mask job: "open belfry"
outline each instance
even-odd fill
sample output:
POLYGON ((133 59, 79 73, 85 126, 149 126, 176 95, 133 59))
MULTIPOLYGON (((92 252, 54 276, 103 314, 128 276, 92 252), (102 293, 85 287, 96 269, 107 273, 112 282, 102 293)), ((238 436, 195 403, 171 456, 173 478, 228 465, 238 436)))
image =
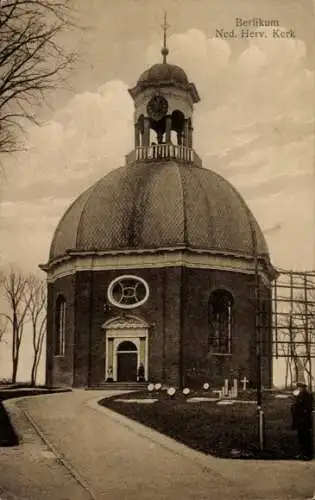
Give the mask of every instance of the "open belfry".
POLYGON ((63 215, 53 236, 48 263, 40 266, 48 275, 48 310, 46 380, 48 384, 80 387, 101 385, 108 381, 125 382, 141 380, 161 382, 181 387, 199 385, 205 382, 221 387, 224 380, 245 377, 255 386, 257 378, 257 341, 262 349, 262 381, 264 386, 272 385, 272 311, 271 282, 275 275, 264 236, 243 198, 228 181, 203 164, 194 147, 193 111, 200 98, 196 86, 190 82, 184 70, 168 61, 165 21, 162 61, 145 70, 129 93, 134 103, 134 148, 126 157, 125 165, 114 169, 79 196, 63 215), (259 339, 257 332, 257 279, 259 283, 259 339))

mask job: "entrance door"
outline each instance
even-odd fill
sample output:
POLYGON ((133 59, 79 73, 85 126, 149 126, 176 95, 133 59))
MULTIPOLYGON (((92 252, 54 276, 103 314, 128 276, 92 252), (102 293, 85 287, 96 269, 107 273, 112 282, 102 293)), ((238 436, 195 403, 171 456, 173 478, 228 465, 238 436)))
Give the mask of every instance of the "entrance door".
POLYGON ((133 342, 129 341, 123 341, 119 346, 117 352, 117 381, 137 381, 137 374, 138 356, 137 347, 133 342))

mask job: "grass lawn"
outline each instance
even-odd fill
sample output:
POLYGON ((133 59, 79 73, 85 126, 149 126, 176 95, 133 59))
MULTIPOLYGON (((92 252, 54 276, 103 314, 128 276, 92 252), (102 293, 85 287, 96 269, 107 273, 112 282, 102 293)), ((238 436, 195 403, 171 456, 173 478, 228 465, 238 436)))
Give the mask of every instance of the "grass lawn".
MULTIPOLYGON (((237 404, 226 406, 207 401, 188 403, 182 395, 178 395, 172 400, 163 392, 151 396, 159 400, 153 404, 130 403, 119 402, 119 399, 138 399, 148 398, 148 393, 144 391, 116 396, 102 400, 100 404, 139 422, 181 442, 195 449, 218 457, 235 458, 294 459, 298 452, 295 432, 291 428, 291 415, 290 411, 291 399, 276 399, 272 393, 266 393, 263 397, 263 407, 265 414, 265 429, 266 440, 264 454, 259 451, 256 404, 237 404)), ((240 399, 255 400, 255 393, 246 392, 246 398, 242 394, 240 399)), ((199 392, 189 396, 207 396, 207 394, 199 392)))
POLYGON ((5 446, 14 446, 18 445, 18 439, 16 434, 12 426, 9 418, 1 401, 0 402, 0 447, 5 446))
POLYGON ((5 446, 14 446, 18 445, 18 438, 12 426, 8 415, 2 403, 2 401, 13 398, 23 397, 50 393, 59 392, 58 389, 49 389, 42 386, 37 386, 33 387, 29 384, 22 384, 19 383, 15 384, 0 384, 0 447, 5 446))

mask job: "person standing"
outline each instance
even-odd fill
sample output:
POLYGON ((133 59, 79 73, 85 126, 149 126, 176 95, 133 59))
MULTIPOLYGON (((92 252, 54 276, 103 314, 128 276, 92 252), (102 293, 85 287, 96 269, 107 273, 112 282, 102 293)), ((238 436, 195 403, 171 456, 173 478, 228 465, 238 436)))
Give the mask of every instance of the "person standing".
POLYGON ((141 362, 138 369, 138 382, 144 382, 145 380, 145 369, 143 363, 141 362))
POLYGON ((300 458, 303 460, 312 460, 313 456, 313 424, 312 420, 313 400, 312 394, 308 391, 305 383, 297 383, 297 390, 293 392, 294 398, 291 408, 292 418, 292 427, 297 431, 297 435, 300 451, 300 458))

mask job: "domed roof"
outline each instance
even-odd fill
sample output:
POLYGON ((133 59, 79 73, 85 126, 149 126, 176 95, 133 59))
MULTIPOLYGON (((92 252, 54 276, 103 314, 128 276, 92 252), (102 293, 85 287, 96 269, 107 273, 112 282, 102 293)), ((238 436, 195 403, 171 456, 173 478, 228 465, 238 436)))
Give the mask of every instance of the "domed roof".
POLYGON ((188 78, 184 70, 178 66, 166 63, 159 63, 155 64, 148 69, 144 71, 138 80, 138 85, 149 84, 154 84, 162 82, 166 82, 170 81, 178 83, 184 85, 188 85, 188 78))
POLYGON ((50 260, 65 254, 67 250, 92 251, 137 250, 187 247, 224 253, 253 256, 253 228, 256 234, 258 254, 268 254, 267 246, 263 235, 256 221, 242 198, 230 183, 217 174, 207 169, 194 166, 189 167, 175 162, 160 162, 156 164, 140 163, 115 169, 101 179, 76 199, 63 216, 55 232, 50 251, 50 260))

